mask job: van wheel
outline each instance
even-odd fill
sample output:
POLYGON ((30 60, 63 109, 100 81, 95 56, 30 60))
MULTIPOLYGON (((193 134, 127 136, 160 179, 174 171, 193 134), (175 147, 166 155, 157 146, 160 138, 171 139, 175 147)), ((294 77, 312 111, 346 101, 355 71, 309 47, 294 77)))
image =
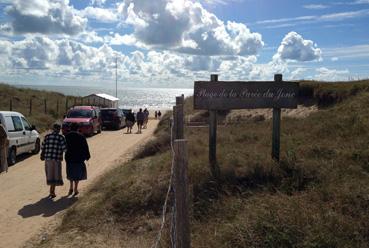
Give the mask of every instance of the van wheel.
POLYGON ((37 139, 35 143, 35 147, 33 151, 32 149, 32 153, 34 154, 38 154, 40 150, 40 139, 37 139))
POLYGON ((10 165, 14 165, 16 162, 16 151, 15 147, 13 147, 9 150, 8 159, 8 164, 10 165))
POLYGON ((97 133, 101 133, 102 128, 100 124, 99 127, 97 131, 97 133))

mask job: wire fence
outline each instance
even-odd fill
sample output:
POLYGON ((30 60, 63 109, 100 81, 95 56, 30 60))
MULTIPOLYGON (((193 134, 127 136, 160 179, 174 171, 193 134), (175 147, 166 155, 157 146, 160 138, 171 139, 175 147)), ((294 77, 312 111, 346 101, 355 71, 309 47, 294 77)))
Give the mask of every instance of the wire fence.
MULTIPOLYGON (((150 247, 152 248, 156 248, 160 247, 160 244, 162 236, 163 231, 165 226, 168 208, 168 205, 170 198, 173 198, 173 182, 174 172, 175 160, 174 162, 175 153, 173 143, 173 130, 174 124, 173 126, 173 121, 171 121, 170 128, 170 134, 171 138, 170 140, 170 144, 172 155, 172 160, 170 178, 165 200, 163 206, 161 222, 160 228, 157 235, 155 243, 150 247)), ((171 222, 171 227, 170 238, 172 247, 176 247, 175 242, 175 202, 173 199, 172 203, 171 222)), ((173 114, 171 120, 173 120, 173 114)))

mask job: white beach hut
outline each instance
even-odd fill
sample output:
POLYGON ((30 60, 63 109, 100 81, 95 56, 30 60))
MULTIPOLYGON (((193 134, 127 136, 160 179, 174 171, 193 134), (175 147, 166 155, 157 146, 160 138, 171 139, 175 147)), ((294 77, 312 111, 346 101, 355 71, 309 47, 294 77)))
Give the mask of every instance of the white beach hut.
POLYGON ((100 93, 96 94, 92 94, 84 97, 84 102, 86 103, 87 101, 88 105, 92 105, 96 106, 112 108, 118 108, 119 102, 119 98, 103 93, 100 93))

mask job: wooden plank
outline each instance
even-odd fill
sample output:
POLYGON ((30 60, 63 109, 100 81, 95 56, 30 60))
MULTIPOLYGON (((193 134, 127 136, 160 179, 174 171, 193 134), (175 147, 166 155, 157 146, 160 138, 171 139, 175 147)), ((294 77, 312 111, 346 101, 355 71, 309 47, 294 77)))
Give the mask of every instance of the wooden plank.
POLYGON ((240 81, 224 82, 220 81, 216 82, 200 81, 196 81, 194 87, 194 109, 205 109, 220 110, 237 109, 274 108, 297 108, 298 100, 299 84, 294 82, 281 82, 276 83, 272 81, 258 82, 244 82, 240 81))
MULTIPOLYGON (((281 113, 281 109, 279 108, 273 108, 273 121, 272 140, 272 157, 275 161, 279 161, 280 157, 280 133, 281 113)), ((276 85, 277 83, 278 85, 281 81, 282 83, 282 75, 280 74, 276 74, 274 77, 276 85)))
POLYGON ((210 110, 209 113, 209 161, 211 173, 214 178, 219 178, 220 172, 220 170, 217 163, 217 158, 216 154, 217 148, 217 114, 215 110, 210 110))
POLYGON ((175 139, 183 139, 184 137, 184 108, 183 110, 184 99, 181 95, 180 97, 176 97, 176 120, 175 118, 176 124, 176 132, 175 139))
POLYGON ((187 141, 183 139, 176 139, 174 142, 174 147, 175 155, 174 159, 175 165, 174 170, 174 189, 175 193, 176 221, 175 229, 176 229, 175 235, 176 245, 177 248, 190 248, 191 246, 190 227, 189 214, 188 175, 187 177, 188 171, 187 173, 188 160, 187 141))
MULTIPOLYGON (((217 111, 213 109, 210 109, 209 112, 209 160, 210 170, 213 177, 217 179, 220 175, 220 170, 217 163, 216 149, 217 147, 217 111)), ((218 75, 214 74, 212 75, 211 76, 211 84, 216 84, 218 79, 218 75)))
POLYGON ((174 143, 175 138, 176 140, 177 128, 177 106, 173 106, 173 120, 172 125, 173 125, 171 133, 171 139, 173 145, 174 143))

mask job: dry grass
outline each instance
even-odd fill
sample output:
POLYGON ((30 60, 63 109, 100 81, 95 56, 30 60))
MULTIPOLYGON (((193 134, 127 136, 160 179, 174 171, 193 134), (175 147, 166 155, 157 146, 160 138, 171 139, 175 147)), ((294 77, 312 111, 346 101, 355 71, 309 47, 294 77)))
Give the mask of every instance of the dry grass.
POLYGON ((82 99, 75 97, 67 96, 59 93, 44 91, 22 88, 18 88, 4 84, 0 84, 0 110, 5 111, 10 111, 10 100, 12 103, 12 110, 22 113, 40 132, 44 131, 51 126, 54 121, 62 118, 66 111, 66 99, 68 98, 68 108, 72 106, 75 103, 80 103, 82 99), (47 108, 45 113, 44 103, 45 99, 47 103, 47 108), (32 99, 32 110, 30 114, 30 102, 32 99), (59 103, 59 111, 57 108, 57 103, 59 103))
MULTIPOLYGON (((208 132, 207 128, 186 128, 186 134, 189 144, 189 173, 191 192, 191 227, 193 247, 366 247, 369 243, 369 93, 364 89, 347 98, 340 103, 313 113, 307 119, 296 119, 287 117, 282 120, 281 149, 281 161, 278 165, 270 159, 271 145, 271 124, 269 120, 260 121, 250 120, 218 129, 218 160, 223 175, 219 183, 214 181, 209 173, 207 149, 208 132)), ((67 212, 62 224, 48 240, 34 245, 42 247, 88 247, 150 247, 153 242, 159 226, 160 213, 168 182, 171 156, 167 149, 161 148, 151 152, 152 146, 160 146, 154 143, 141 153, 151 156, 136 159, 110 172, 74 206, 67 212)), ((167 135, 169 130, 166 119, 161 123, 157 136, 167 135)), ((191 102, 186 103, 187 114, 195 114, 190 106, 191 102)), ((168 235, 164 235, 163 247, 168 247, 168 235)), ((162 144, 166 143, 159 139, 158 143, 162 144)))

